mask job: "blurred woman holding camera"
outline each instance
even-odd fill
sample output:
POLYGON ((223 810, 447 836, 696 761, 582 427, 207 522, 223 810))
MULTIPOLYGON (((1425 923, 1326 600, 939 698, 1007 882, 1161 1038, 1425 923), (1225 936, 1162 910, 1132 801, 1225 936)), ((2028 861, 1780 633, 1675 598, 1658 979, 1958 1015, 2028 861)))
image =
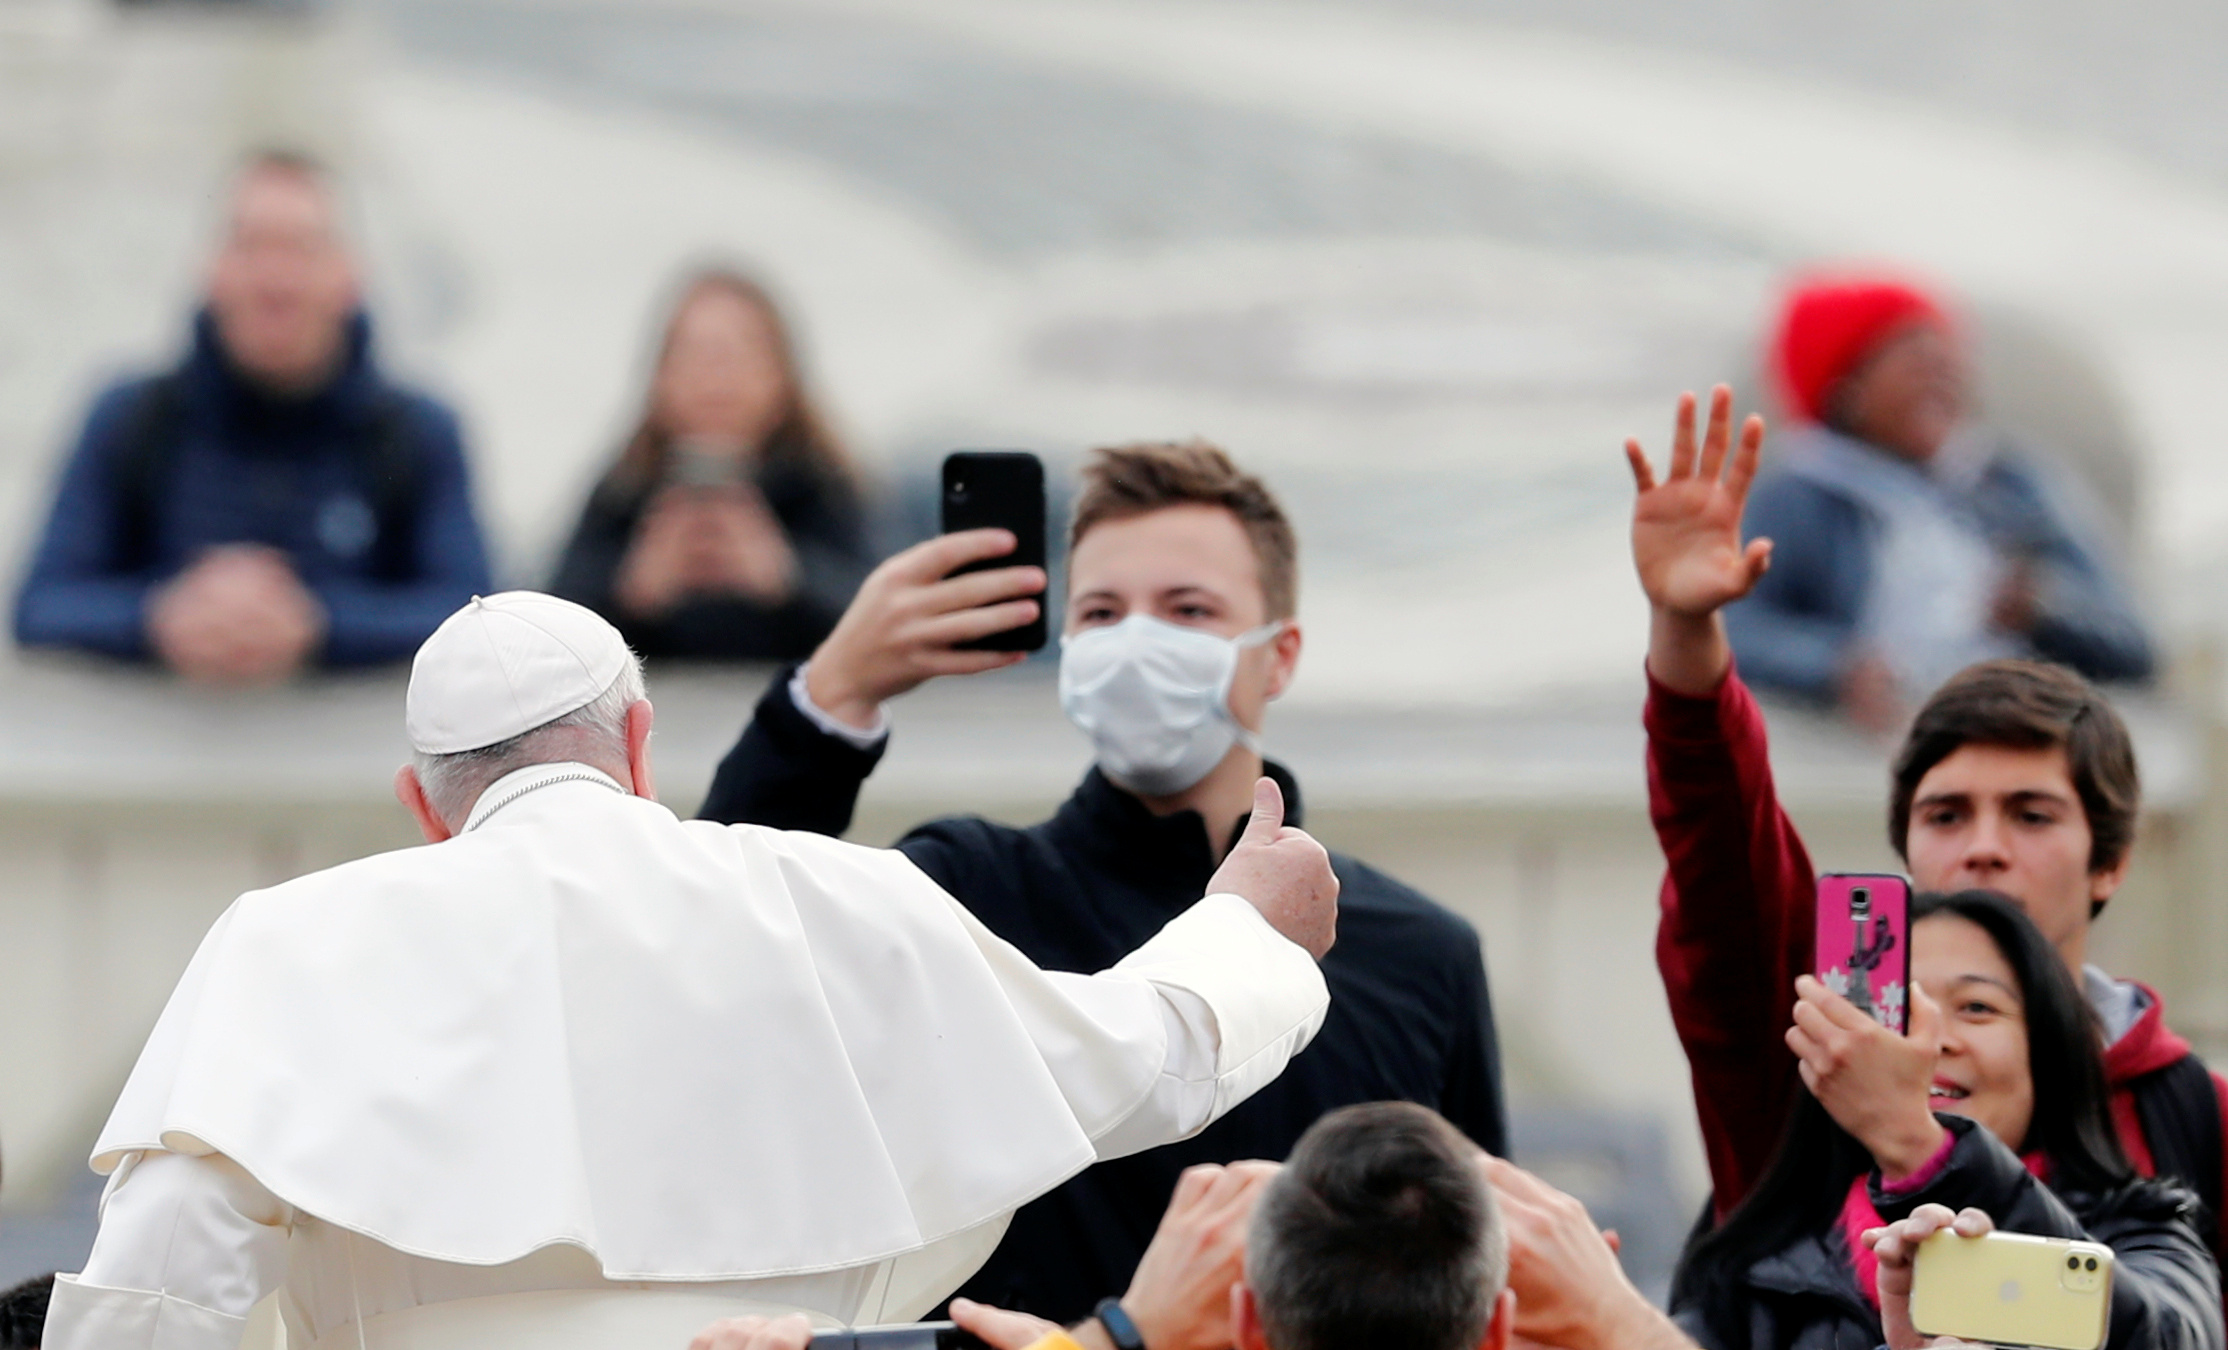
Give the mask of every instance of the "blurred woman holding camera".
POLYGON ((2219 1278, 2188 1192, 2136 1176, 2113 1128, 2093 1013, 2054 949, 2014 904, 1988 891, 1915 896, 1911 909, 1910 1031, 1896 1034, 1808 975, 1798 978, 1793 1024, 1787 1032, 1805 1087, 1768 1174, 1722 1223, 1693 1237, 1674 1280, 1673 1318, 1707 1350, 1784 1350, 1923 1345, 1906 1311, 1912 1241, 1963 1211, 1957 1230, 1969 1236, 1992 1229, 2105 1243, 2117 1253, 2107 1345, 2116 1350, 2221 1350, 2219 1278))
POLYGON ((872 563, 855 473, 802 388, 787 327, 764 289, 739 273, 711 268, 686 283, 666 325, 643 416, 615 463, 596 486, 560 562, 550 590, 596 610, 615 624, 638 652, 651 657, 782 660, 806 656, 827 633, 872 563))

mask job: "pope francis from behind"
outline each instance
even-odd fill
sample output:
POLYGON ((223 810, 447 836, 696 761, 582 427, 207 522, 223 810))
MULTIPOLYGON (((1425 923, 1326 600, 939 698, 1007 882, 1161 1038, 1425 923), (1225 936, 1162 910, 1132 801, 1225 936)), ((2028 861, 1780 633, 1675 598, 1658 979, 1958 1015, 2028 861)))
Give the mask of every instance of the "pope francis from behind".
POLYGON ((83 1272, 56 1284, 46 1350, 235 1350, 251 1309, 271 1294, 291 1346, 385 1350, 672 1350, 721 1315, 799 1310, 826 1324, 909 1320, 936 1304, 993 1249, 1012 1210, 1091 1163, 1192 1135, 1274 1077, 1320 1026, 1328 1001, 1315 961, 1333 940, 1337 885, 1321 847, 1282 823, 1274 786, 1263 780, 1252 823, 1199 902, 1110 970, 1088 975, 1040 971, 898 854, 805 834, 681 821, 654 800, 641 668, 613 628, 585 609, 534 593, 475 598, 417 653, 405 716, 417 757, 396 784, 431 845, 370 857, 239 898, 212 928, 170 999, 98 1142, 92 1165, 109 1175, 98 1238, 83 1272))

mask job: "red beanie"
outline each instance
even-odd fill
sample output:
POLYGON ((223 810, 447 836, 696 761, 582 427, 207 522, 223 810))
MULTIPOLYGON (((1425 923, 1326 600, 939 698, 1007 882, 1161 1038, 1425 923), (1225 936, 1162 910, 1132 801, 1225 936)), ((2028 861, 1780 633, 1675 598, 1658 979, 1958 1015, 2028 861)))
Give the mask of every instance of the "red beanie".
POLYGON ((1860 279, 1817 279, 1801 283, 1790 289, 1781 313, 1772 351, 1774 370, 1791 411, 1800 419, 1822 420, 1834 386, 1867 358, 1884 338, 1916 319, 1948 326, 1946 313, 1930 296, 1908 285, 1891 281, 1860 279))

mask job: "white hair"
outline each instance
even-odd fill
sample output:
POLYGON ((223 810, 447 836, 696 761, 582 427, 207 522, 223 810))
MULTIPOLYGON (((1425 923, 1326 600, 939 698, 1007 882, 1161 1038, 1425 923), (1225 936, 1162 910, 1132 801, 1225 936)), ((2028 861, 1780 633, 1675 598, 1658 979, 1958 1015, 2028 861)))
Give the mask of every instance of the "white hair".
POLYGON ((513 737, 485 747, 445 754, 416 753, 415 767, 423 792, 434 813, 453 829, 461 825, 485 789, 511 772, 536 764, 580 760, 587 754, 624 762, 627 754, 627 712, 647 695, 641 660, 631 653, 627 664, 601 694, 581 707, 513 737))

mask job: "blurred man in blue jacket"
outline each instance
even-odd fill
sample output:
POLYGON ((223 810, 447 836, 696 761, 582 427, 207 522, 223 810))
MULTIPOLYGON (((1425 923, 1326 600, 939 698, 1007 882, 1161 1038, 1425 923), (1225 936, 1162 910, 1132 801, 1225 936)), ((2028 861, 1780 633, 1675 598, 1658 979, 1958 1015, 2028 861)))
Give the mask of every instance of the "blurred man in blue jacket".
POLYGON ((1969 366, 1959 331, 1933 297, 1900 282, 1860 277, 1812 280, 1790 291, 1774 342, 1773 364, 1795 424, 1777 436, 1746 512, 1744 533, 1775 541, 1771 568, 1750 596, 1725 611, 1732 645, 1748 682, 1832 705, 1871 730, 1890 731, 1946 678, 1975 661, 2014 656, 2057 661, 2100 681, 2144 681, 2152 675, 2155 658, 2097 509, 2082 484, 2004 436, 1974 423, 1969 366))
POLYGON ((50 518, 16 603, 15 634, 21 645, 76 648, 163 664, 188 679, 241 685, 282 680, 311 665, 343 666, 403 660, 472 593, 492 589, 455 420, 438 402, 387 383, 371 360, 369 326, 333 192, 315 162, 286 152, 256 155, 240 173, 188 357, 172 372, 120 382, 98 398, 62 475, 50 518))

